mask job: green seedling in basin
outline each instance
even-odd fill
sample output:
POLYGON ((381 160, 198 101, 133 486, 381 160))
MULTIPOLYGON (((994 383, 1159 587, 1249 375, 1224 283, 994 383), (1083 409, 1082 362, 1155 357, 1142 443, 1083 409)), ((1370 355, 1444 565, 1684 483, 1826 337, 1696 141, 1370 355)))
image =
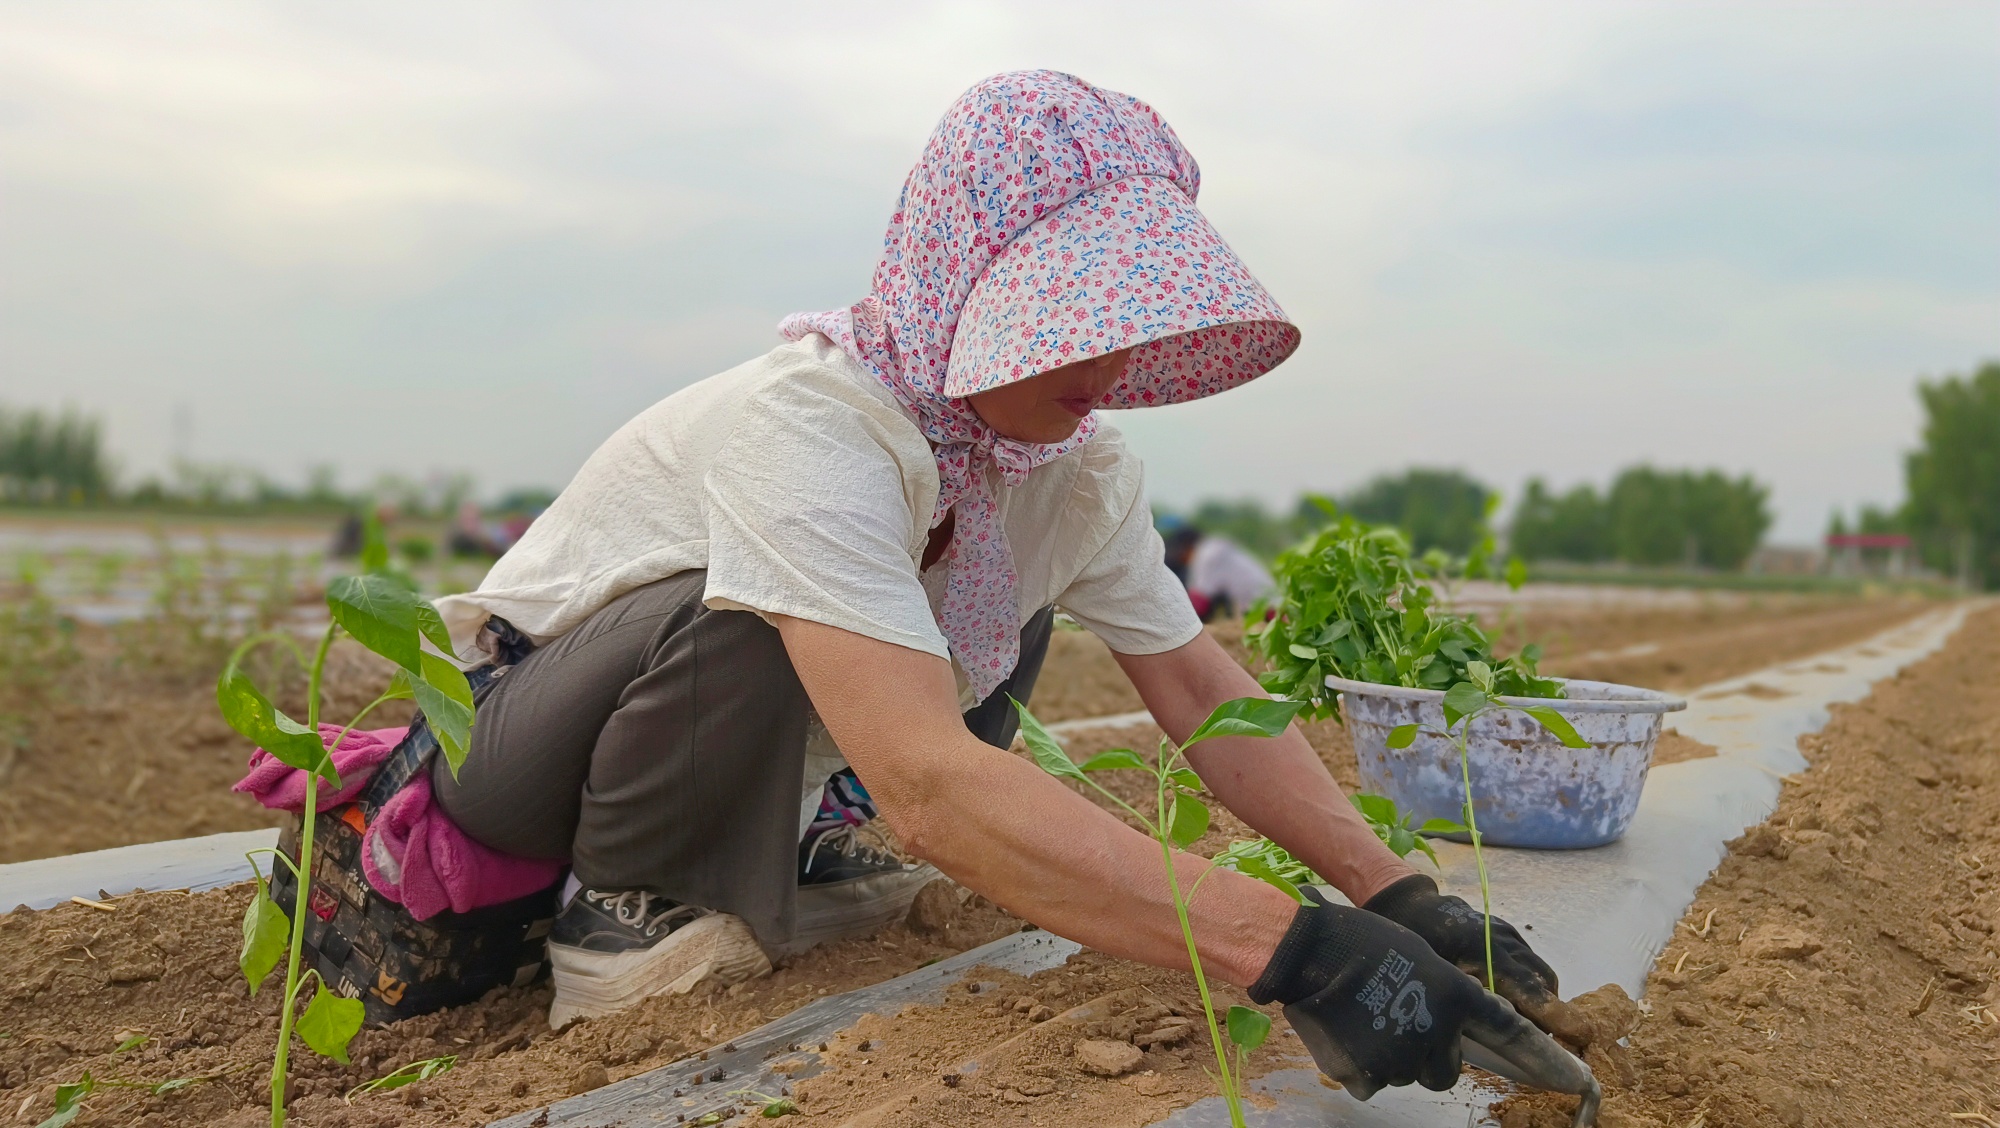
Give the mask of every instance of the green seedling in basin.
POLYGON ((243 947, 238 961, 253 995, 281 961, 285 966, 280 1022, 270 1084, 272 1128, 283 1128, 289 1054, 294 1033, 313 1051, 347 1064, 347 1046, 364 1021, 362 1001, 338 994, 313 971, 301 972, 303 929, 291 925, 306 918, 309 893, 319 784, 341 786, 332 756, 356 725, 387 701, 415 698, 454 775, 468 750, 474 706, 469 686, 462 672, 423 644, 449 654, 451 643, 435 607, 419 597, 410 578, 391 568, 378 523, 369 522, 361 559, 363 573, 333 579, 324 597, 332 617, 309 661, 289 634, 274 630, 254 635, 234 649, 217 683, 216 700, 223 717, 236 731, 284 763, 307 774, 297 861, 276 850, 260 850, 293 871, 297 893, 290 918, 273 900, 261 871, 243 921, 243 947), (342 633, 398 667, 386 690, 351 719, 329 743, 319 733, 325 667, 332 645, 342 633), (302 724, 281 711, 243 669, 247 655, 265 645, 289 651, 307 670, 307 717, 302 724), (298 1005, 309 986, 313 988, 302 1013, 298 1005))
POLYGON ((1453 684, 1442 700, 1442 711, 1446 726, 1444 731, 1418 722, 1394 727, 1386 741, 1390 749, 1410 748, 1420 731, 1430 731, 1451 741, 1458 754, 1464 790, 1463 827, 1441 832, 1465 832, 1469 837, 1473 849, 1481 891, 1488 990, 1495 988, 1491 916, 1490 884, 1475 809, 1475 798, 1470 774, 1468 744, 1472 723, 1485 713, 1514 708, 1534 718, 1567 747, 1578 748, 1589 747, 1566 717, 1550 707, 1502 703, 1499 678, 1485 663, 1476 661, 1467 664, 1468 680, 1453 684))
MULTIPOLYGON (((1488 669, 1500 695, 1560 698, 1561 683, 1538 675, 1539 647, 1529 646, 1514 658, 1498 659, 1491 641, 1472 618, 1446 612, 1430 583, 1491 574, 1490 547, 1485 541, 1465 560, 1454 560, 1435 550, 1415 558, 1402 534, 1392 527, 1370 527, 1317 498, 1332 521, 1303 544, 1280 554, 1273 567, 1278 593, 1251 609, 1245 639, 1270 667, 1258 679, 1272 693, 1306 703, 1305 719, 1338 718, 1333 696, 1325 685, 1327 676, 1414 688, 1442 689, 1468 678, 1472 663, 1488 669)), ((1503 575, 1515 587, 1525 578, 1524 570, 1510 565, 1503 575)))
POLYGON ((1187 908, 1206 876, 1224 867, 1268 883, 1302 904, 1313 904, 1299 886, 1314 879, 1309 870, 1269 840, 1236 843, 1213 859, 1213 864, 1183 892, 1177 873, 1176 850, 1190 846, 1208 831, 1212 815, 1201 798, 1202 780, 1185 762, 1186 750, 1207 739, 1229 736, 1274 737, 1282 733, 1306 703, 1244 697, 1221 704, 1181 745, 1162 737, 1156 758, 1150 763, 1130 749, 1107 750, 1078 765, 1019 701, 1013 702, 1021 720, 1021 734, 1036 763, 1049 774, 1089 786, 1136 819, 1160 846, 1171 896, 1208 1027, 1216 1063, 1218 1088, 1228 1108, 1233 1128, 1244 1128, 1242 1074, 1249 1055, 1264 1043, 1272 1024, 1264 1012, 1232 1005, 1220 1022, 1202 968, 1187 908), (1117 770, 1137 770, 1153 776, 1154 811, 1145 814, 1095 781, 1094 774, 1117 770))

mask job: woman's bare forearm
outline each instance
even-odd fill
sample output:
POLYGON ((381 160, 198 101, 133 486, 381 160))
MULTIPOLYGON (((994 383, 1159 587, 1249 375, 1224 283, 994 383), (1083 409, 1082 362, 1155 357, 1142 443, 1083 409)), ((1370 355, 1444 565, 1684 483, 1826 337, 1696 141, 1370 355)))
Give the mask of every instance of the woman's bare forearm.
MULTIPOLYGON (((1295 725, 1277 738, 1234 737, 1205 741, 1189 751, 1189 760, 1207 786, 1232 813, 1303 861, 1359 905, 1388 885, 1416 871, 1388 850, 1355 810, 1295 725)), ((1179 649, 1155 655, 1116 655, 1147 706, 1171 738, 1181 741, 1219 704, 1235 698, 1266 695, 1253 679, 1206 632, 1179 649)))
MULTIPOLYGON (((804 620, 780 619, 779 628, 794 664, 821 718, 904 845, 970 889, 1043 928, 1106 952, 1157 966, 1185 969, 1189 966, 1158 845, 1023 759, 978 741, 963 727, 949 666, 935 657, 804 620)), ((1241 986, 1255 982, 1295 914, 1294 902, 1268 886, 1225 870, 1204 881, 1189 913, 1206 972, 1241 986)), ((1204 859, 1177 850, 1174 863, 1184 892, 1210 867, 1204 859)))

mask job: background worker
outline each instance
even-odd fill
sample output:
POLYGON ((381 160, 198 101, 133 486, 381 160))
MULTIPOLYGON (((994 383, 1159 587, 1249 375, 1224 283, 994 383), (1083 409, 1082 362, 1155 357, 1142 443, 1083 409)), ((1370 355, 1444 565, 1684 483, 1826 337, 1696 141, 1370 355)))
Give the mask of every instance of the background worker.
MULTIPOLYGON (((555 1024, 703 982, 730 982, 768 970, 768 954, 888 920, 931 872, 860 848, 850 824, 878 810, 908 851, 1024 919, 1107 952, 1167 968, 1188 964, 1155 844, 1004 748, 1015 731, 1005 695, 1029 698, 1057 606, 1105 641, 1163 729, 1180 740, 1219 703, 1261 691, 1200 627, 1153 531, 1138 461, 1095 412, 1202 399, 1264 374, 1295 350, 1300 334, 1194 206, 1198 168, 1166 124, 1144 103, 1052 71, 1005 74, 978 84, 946 112, 903 189, 868 296, 849 309, 793 316, 780 327, 789 344, 665 399, 614 433, 476 592, 439 601, 462 661, 478 661, 478 642, 512 626, 537 647, 494 683, 459 778, 433 772, 438 803, 469 834, 496 849, 574 866, 551 941, 555 1024)), ((1299 906, 1265 883, 1217 872, 1192 907, 1193 929, 1210 972, 1266 999, 1292 1003, 1323 1067, 1364 1094, 1385 1083, 1453 1084, 1463 1024, 1522 1022, 1456 967, 1481 960, 1478 915, 1389 852, 1355 812, 1296 728, 1273 740, 1219 739, 1199 745, 1191 760, 1220 801, 1368 909, 1299 906)), ((1555 976, 1504 923, 1497 927, 1502 989, 1530 1009, 1554 997, 1555 976)), ((1176 863, 1190 882, 1210 867, 1192 855, 1176 863)))
POLYGON ((1241 614, 1274 590, 1274 579, 1260 561, 1240 545, 1226 537, 1205 533, 1183 518, 1169 517, 1158 523, 1164 538, 1165 562, 1186 587, 1192 606, 1203 623, 1241 614))

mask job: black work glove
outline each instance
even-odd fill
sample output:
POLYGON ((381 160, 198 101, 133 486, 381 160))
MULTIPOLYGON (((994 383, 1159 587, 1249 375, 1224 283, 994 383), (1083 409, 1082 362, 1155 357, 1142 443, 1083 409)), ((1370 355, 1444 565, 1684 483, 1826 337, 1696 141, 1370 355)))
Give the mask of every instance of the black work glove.
MULTIPOLYGON (((1441 894, 1433 878, 1415 873, 1379 891, 1363 908, 1397 923, 1421 936, 1435 953, 1484 984, 1487 980, 1484 915, 1459 897, 1441 894)), ((1492 918, 1493 989, 1534 1022, 1557 1036, 1578 1044, 1589 1042, 1591 1031, 1587 1021, 1559 999, 1557 973, 1537 955, 1512 925, 1496 917, 1492 918)))
POLYGON ((1322 1071, 1363 1101, 1384 1087, 1418 1083, 1438 1092, 1452 1088, 1461 1073, 1461 1035, 1492 1045, 1537 1032, 1509 1006, 1438 955, 1417 934, 1374 913, 1339 905, 1302 906, 1250 994, 1257 1003, 1282 1002, 1286 1016, 1322 1071))

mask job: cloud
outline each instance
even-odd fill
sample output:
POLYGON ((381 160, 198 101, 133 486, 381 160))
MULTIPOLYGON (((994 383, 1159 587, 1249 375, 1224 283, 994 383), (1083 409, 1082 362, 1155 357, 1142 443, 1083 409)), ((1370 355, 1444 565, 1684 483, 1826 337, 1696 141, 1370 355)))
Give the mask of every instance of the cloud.
POLYGON ((984 73, 1052 65, 1149 99, 1204 162, 1203 206, 1305 329, 1305 348, 1286 368, 1227 398, 1118 419, 1148 460, 1156 496, 1179 503, 1216 492, 1284 499, 1414 462, 1461 465, 1510 491, 1527 475, 1600 480, 1637 457, 1751 470, 1775 484, 1786 538, 1811 537, 1832 505, 1897 497, 1901 451, 1916 437, 1912 380, 2000 352, 2000 216, 1991 205, 2000 152, 1990 115, 2000 81, 1989 6, 1967 3, 1911 9, 1669 4, 906 4, 564 5, 516 2, 299 8, 163 3, 132 9, 16 8, 0 14, 1 331, 11 402, 73 402, 107 414, 114 444, 142 471, 170 453, 158 421, 185 403, 196 417, 197 453, 288 474, 330 460, 356 481, 383 470, 471 469, 489 489, 561 481, 623 419, 664 394, 768 347, 782 312, 847 304, 862 292, 906 166, 945 103, 984 73))

